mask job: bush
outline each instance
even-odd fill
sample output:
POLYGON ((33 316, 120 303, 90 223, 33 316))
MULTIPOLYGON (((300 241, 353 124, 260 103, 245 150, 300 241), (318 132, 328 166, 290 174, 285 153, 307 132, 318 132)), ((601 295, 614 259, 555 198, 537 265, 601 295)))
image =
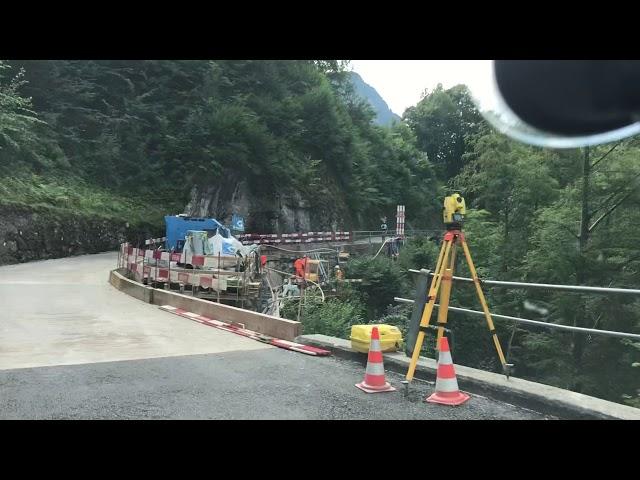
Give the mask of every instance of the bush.
MULTIPOLYGON (((363 316, 363 308, 360 302, 354 300, 345 302, 337 299, 331 299, 323 303, 314 301, 307 298, 301 312, 301 316, 300 320, 302 324, 304 334, 322 334, 342 338, 349 338, 351 326, 355 324, 361 324, 365 323, 363 316)), ((298 305, 298 301, 294 300, 287 303, 283 308, 282 313, 284 317, 295 320, 297 317, 298 305)))
POLYGON ((333 299, 322 304, 318 305, 306 312, 303 321, 303 333, 318 333, 343 338, 349 338, 351 327, 353 325, 365 323, 363 319, 363 309, 361 304, 354 302, 343 302, 333 299))
POLYGON ((383 313, 388 306, 394 304, 394 297, 406 294, 407 286, 406 275, 397 263, 386 257, 361 257, 351 261, 346 265, 345 272, 347 278, 362 279, 362 283, 354 283, 354 289, 361 298, 363 303, 367 306, 367 318, 372 319, 376 318, 383 313))
POLYGON ((408 331, 409 323, 411 315, 412 306, 404 304, 396 305, 387 307, 386 312, 379 318, 368 323, 392 325, 398 327, 401 331, 404 340, 408 331))
POLYGON ((430 239, 426 237, 415 237, 408 240, 401 249, 398 261, 399 266, 405 271, 409 269, 422 269, 422 268, 434 270, 435 269, 440 246, 434 239, 430 239))

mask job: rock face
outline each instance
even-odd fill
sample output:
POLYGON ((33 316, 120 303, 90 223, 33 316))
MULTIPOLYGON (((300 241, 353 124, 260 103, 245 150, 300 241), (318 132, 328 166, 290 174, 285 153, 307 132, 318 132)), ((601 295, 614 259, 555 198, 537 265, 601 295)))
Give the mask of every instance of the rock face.
POLYGON ((8 264, 108 251, 117 249, 119 244, 126 241, 136 242, 162 235, 162 226, 133 226, 121 221, 77 216, 70 213, 53 213, 49 211, 35 211, 19 208, 2 206, 0 210, 0 264, 8 264))
MULTIPOLYGON (((98 218, 47 209, 40 210, 23 207, 0 206, 0 265, 116 250, 119 244, 126 241, 141 245, 145 239, 165 236, 164 222, 159 219, 155 224, 131 225, 123 220, 98 218)), ((338 194, 314 197, 313 206, 298 192, 282 193, 267 185, 262 187, 258 193, 243 180, 237 181, 229 179, 224 183, 203 187, 193 187, 190 200, 183 212, 190 215, 215 218, 228 226, 234 213, 245 217, 245 231, 255 233, 279 233, 332 230, 347 230, 351 227, 347 212, 338 194)), ((179 212, 166 212, 172 215, 179 212)))
POLYGON ((193 187, 191 194, 191 199, 185 208, 184 213, 189 215, 205 217, 212 217, 224 224, 230 224, 233 213, 245 217, 245 231, 256 233, 279 233, 318 230, 329 230, 342 228, 338 212, 331 209, 324 209, 314 208, 297 193, 281 194, 275 191, 265 194, 255 194, 244 181, 235 182, 230 179, 228 182, 206 187, 193 187))

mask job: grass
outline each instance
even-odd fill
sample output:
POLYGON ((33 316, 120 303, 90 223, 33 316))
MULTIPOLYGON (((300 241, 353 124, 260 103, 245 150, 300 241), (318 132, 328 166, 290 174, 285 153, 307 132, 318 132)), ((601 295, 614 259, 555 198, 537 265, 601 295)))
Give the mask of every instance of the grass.
POLYGON ((0 206, 15 207, 37 211, 53 211, 63 213, 71 213, 81 216, 126 220, 132 224, 162 222, 163 215, 175 213, 182 210, 184 205, 181 201, 152 198, 141 192, 127 195, 90 185, 80 179, 71 177, 63 178, 43 177, 33 174, 23 174, 18 176, 5 176, 0 179, 0 206))

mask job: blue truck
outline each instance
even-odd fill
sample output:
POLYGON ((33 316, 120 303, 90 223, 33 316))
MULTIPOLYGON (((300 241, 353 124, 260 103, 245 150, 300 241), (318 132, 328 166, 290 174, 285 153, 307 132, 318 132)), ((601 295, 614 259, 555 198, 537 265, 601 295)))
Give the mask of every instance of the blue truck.
POLYGON ((205 231, 213 235, 219 233, 223 238, 231 238, 231 231, 215 219, 209 218, 190 217, 185 215, 176 215, 174 216, 165 216, 166 230, 166 247, 168 251, 178 252, 182 252, 184 245, 186 236, 188 231, 205 231))

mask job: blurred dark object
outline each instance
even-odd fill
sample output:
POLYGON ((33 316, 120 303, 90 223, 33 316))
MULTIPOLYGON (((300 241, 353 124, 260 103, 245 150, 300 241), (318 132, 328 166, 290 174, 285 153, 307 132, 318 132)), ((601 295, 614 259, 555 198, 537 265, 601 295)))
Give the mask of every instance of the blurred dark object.
POLYGON ((533 60, 529 61, 495 60, 496 80, 503 98, 512 111, 523 121, 540 130, 563 136, 578 136, 598 134, 618 129, 640 121, 640 60, 533 60))

